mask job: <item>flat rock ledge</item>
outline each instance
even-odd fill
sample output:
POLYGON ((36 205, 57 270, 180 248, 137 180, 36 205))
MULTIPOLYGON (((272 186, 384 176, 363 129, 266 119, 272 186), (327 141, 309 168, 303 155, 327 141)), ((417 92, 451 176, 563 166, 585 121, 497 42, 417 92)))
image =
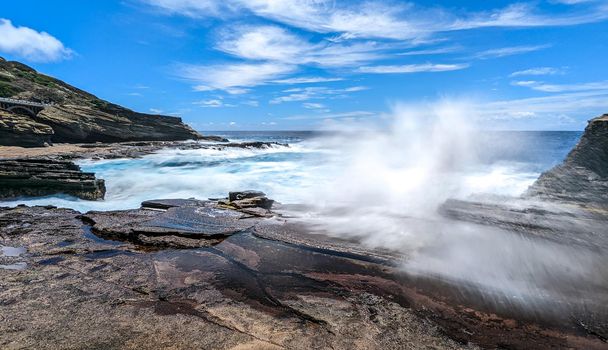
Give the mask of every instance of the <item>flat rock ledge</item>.
POLYGON ((262 219, 276 215, 270 211, 273 201, 267 198, 264 193, 253 191, 239 192, 238 199, 203 200, 189 199, 169 199, 151 200, 142 202, 141 209, 113 211, 91 211, 81 216, 82 220, 91 226, 93 232, 103 238, 129 242, 151 248, 187 248, 208 247, 218 244, 231 235, 250 229, 262 219))
POLYGON ((139 158, 166 149, 190 150, 203 149, 223 150, 231 148, 254 149, 264 149, 276 147, 289 147, 289 145, 275 142, 230 142, 226 139, 214 136, 205 136, 204 138, 196 141, 148 141, 105 143, 101 143, 55 144, 49 147, 24 148, 22 147, 4 146, 0 147, 0 159, 5 158, 38 158, 43 157, 61 160, 90 159, 96 160, 103 159, 134 158, 139 158))
POLYGON ((261 192, 241 191, 219 200, 169 199, 145 201, 140 209, 109 212, 89 212, 83 215, 73 210, 49 206, 0 208, 0 348, 62 349, 67 348, 140 349, 304 349, 321 348, 344 349, 562 349, 605 349, 602 319, 585 321, 584 325, 542 323, 520 316, 510 308, 499 312, 483 302, 483 298, 452 286, 443 281, 408 275, 399 269, 399 257, 359 246, 352 251, 353 243, 311 232, 305 225, 296 224, 267 208, 270 201, 261 192), (243 210, 254 208, 263 209, 265 215, 253 215, 243 210))
POLYGON ((5 199, 26 196, 42 196, 62 193, 75 196, 82 199, 92 200, 103 199, 106 191, 104 180, 95 178, 95 173, 82 172, 79 166, 69 161, 56 160, 39 158, 40 159, 0 159, 0 198, 5 199))

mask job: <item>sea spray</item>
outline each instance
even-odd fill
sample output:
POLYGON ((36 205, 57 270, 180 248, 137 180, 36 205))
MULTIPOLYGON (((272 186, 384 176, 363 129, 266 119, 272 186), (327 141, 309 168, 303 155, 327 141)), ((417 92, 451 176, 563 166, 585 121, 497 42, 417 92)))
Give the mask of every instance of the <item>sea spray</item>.
POLYGON ((340 165, 327 183, 319 184, 311 194, 310 204, 313 208, 302 220, 315 229, 326 234, 358 240, 364 245, 400 251, 405 257, 401 268, 408 274, 448 281, 455 286, 484 299, 484 303, 537 316, 541 314, 563 319, 586 313, 587 306, 607 298, 597 293, 608 288, 608 278, 605 267, 608 259, 604 253, 579 246, 573 246, 489 226, 454 221, 438 215, 438 208, 449 198, 469 198, 474 195, 486 200, 497 201, 509 206, 509 197, 521 194, 532 181, 533 177, 522 181, 512 175, 521 176, 508 162, 488 162, 523 146, 520 139, 486 139, 482 131, 472 128, 477 115, 471 105, 444 100, 437 103, 396 106, 385 129, 368 129, 358 135, 350 126, 323 141, 337 150, 332 161, 340 165))

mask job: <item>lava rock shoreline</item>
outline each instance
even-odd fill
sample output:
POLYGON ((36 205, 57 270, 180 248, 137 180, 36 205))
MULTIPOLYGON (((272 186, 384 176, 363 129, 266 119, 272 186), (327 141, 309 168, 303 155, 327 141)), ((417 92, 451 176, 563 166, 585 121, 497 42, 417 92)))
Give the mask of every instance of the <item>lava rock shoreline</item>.
MULTIPOLYGON (((140 209, 110 212, 90 212, 82 214, 70 209, 20 206, 13 208, 0 208, 0 234, 2 246, 24 248, 24 253, 10 257, 0 256, 0 265, 22 267, 10 270, 0 268, 0 348, 32 347, 43 349, 90 347, 117 349, 195 348, 218 349, 232 348, 289 349, 331 348, 338 349, 404 348, 469 349, 485 348, 536 349, 563 348, 604 349, 602 325, 605 319, 581 319, 586 328, 575 323, 557 324, 507 310, 498 311, 483 302, 479 295, 454 288, 444 281, 406 275, 398 268, 402 256, 359 246, 356 254, 348 248, 354 243, 311 233, 307 228, 282 217, 280 210, 268 210, 264 216, 256 216, 238 208, 246 204, 233 202, 262 197, 259 193, 251 197, 247 193, 222 200, 153 200, 144 202, 140 209)), ((266 202, 249 200, 248 205, 266 202)))
POLYGON ((105 194, 105 183, 103 179, 96 179, 95 174, 83 172, 72 160, 83 159, 90 159, 97 160, 104 159, 137 158, 154 153, 162 149, 178 149, 182 150, 203 149, 210 149, 223 150, 230 148, 262 149, 273 147, 290 147, 286 144, 267 142, 254 142, 232 143, 222 138, 218 138, 221 143, 207 142, 157 141, 85 144, 58 146, 53 146, 51 150, 44 149, 28 149, 22 158, 2 158, 12 154, 12 149, 0 151, 0 200, 31 196, 41 196, 59 194, 68 194, 82 199, 91 200, 103 199, 105 194))

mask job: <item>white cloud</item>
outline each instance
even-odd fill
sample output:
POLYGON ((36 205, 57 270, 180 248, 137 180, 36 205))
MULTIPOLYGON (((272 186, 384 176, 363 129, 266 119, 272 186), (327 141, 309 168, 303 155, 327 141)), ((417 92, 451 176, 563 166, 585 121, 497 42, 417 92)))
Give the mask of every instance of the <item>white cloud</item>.
POLYGON ((194 65, 181 65, 177 70, 177 75, 185 79, 191 80, 196 83, 195 90, 200 91, 223 90, 233 94, 244 93, 248 91, 246 88, 266 84, 271 81, 294 71, 294 66, 276 63, 265 62, 267 63, 251 64, 244 63, 206 66, 194 65))
POLYGON ((532 52, 548 48, 552 45, 536 45, 534 46, 517 46, 507 47, 492 49, 480 52, 474 55, 473 54, 473 58, 482 59, 497 58, 509 56, 526 53, 532 52))
POLYGON ((313 103, 307 102, 309 103, 304 103, 301 105, 305 108, 310 109, 322 109, 327 107, 323 104, 319 103, 313 103))
POLYGON ((456 52, 462 50, 462 48, 458 46, 450 46, 448 47, 444 47, 432 49, 419 50, 415 50, 398 53, 395 55, 402 56, 408 56, 429 55, 433 55, 456 52))
MULTIPOLYGON (((340 39, 361 38, 377 38, 418 41, 427 39, 435 33, 490 27, 518 27, 563 26, 595 22, 608 19, 607 5, 600 1, 587 1, 590 5, 565 13, 542 13, 537 7, 524 3, 518 3, 490 11, 456 14, 440 6, 424 7, 410 3, 386 2, 375 0, 360 2, 336 2, 332 0, 174 0, 141 0, 173 13, 180 13, 187 16, 205 17, 209 16, 224 17, 228 15, 237 16, 249 12, 261 17, 292 26, 320 33, 338 33, 340 39)), ((585 0, 558 0, 563 3, 581 3, 585 0)))
POLYGON ((517 81, 512 83, 512 85, 526 87, 530 88, 537 91, 550 92, 556 93, 565 92, 587 91, 596 90, 608 90, 608 81, 595 82, 572 84, 549 84, 541 82, 535 81, 517 81))
POLYGON ((11 54, 30 61, 43 62, 56 61, 69 58, 73 55, 73 51, 65 47, 63 43, 51 35, 45 32, 39 32, 30 28, 21 26, 19 27, 14 26, 10 20, 6 19, 0 19, 0 48, 0 52, 11 54))
POLYGON ((203 100, 195 102, 192 103, 195 104, 205 108, 217 108, 222 107, 224 106, 223 102, 219 99, 211 99, 207 100, 203 100))
POLYGON ((448 26, 447 30, 464 30, 488 27, 509 27, 513 28, 522 27, 567 26, 602 21, 608 19, 607 5, 601 5, 582 12, 569 12, 565 14, 539 14, 531 4, 521 3, 514 3, 502 9, 474 14, 455 20, 452 24, 448 26))
POLYGON ((533 76, 548 75, 552 75, 561 74, 562 70, 557 68, 549 67, 536 67, 538 68, 533 68, 514 72, 510 75, 511 77, 522 76, 533 76))
POLYGON ((367 111, 352 111, 348 112, 345 112, 329 114, 304 115, 296 115, 283 118, 283 119, 288 120, 299 120, 322 119, 333 119, 356 118, 365 118, 376 115, 375 113, 367 111))
POLYGON ((241 104, 253 107, 257 107, 259 106, 259 102, 256 100, 249 100, 245 101, 242 101, 241 104))
POLYGON ((298 37, 288 32, 282 28, 274 26, 260 26, 256 27, 248 26, 241 26, 223 34, 217 48, 222 51, 242 58, 259 60, 292 61, 298 57, 302 52, 309 49, 310 44, 302 40, 298 37))
POLYGON ((481 114, 485 119, 498 120, 518 119, 534 117, 536 118, 556 116, 582 116, 588 119, 592 117, 596 114, 604 113, 608 104, 608 90, 599 90, 597 91, 592 91, 558 94, 540 97, 498 101, 480 104, 477 108, 481 114))
POLYGON ((143 2, 161 9, 170 13, 180 14, 185 16, 194 17, 221 16, 222 14, 235 9, 235 7, 230 5, 229 0, 228 2, 213 0, 140 0, 143 2))
POLYGON ((553 3, 559 3, 569 5, 573 5, 587 3, 591 3, 596 1, 598 0, 552 0, 553 3))
POLYGON ((150 108, 149 111, 152 113, 156 114, 160 114, 164 111, 163 110, 154 108, 150 108))
POLYGON ((348 97, 348 93, 362 91, 367 89, 367 87, 361 86, 355 86, 341 89, 330 89, 326 87, 314 87, 296 88, 284 90, 287 95, 274 98, 268 102, 272 104, 279 104, 285 102, 305 101, 313 99, 340 98, 348 97))
POLYGON ((252 60, 264 60, 296 65, 312 64, 327 67, 337 67, 354 65, 381 57, 376 53, 385 47, 373 42, 364 42, 347 45, 324 41, 317 43, 312 43, 302 39, 298 36, 280 27, 268 26, 241 26, 224 31, 217 45, 219 50, 240 58, 252 60))
POLYGON ((288 85, 295 84, 320 83, 325 82, 329 82, 342 81, 345 79, 341 78, 334 78, 312 77, 295 77, 297 78, 292 78, 276 80, 272 81, 273 83, 280 84, 284 84, 288 85))
POLYGON ((426 64, 395 65, 366 66, 358 68, 358 71, 364 73, 388 74, 395 73, 407 73, 430 72, 439 72, 459 70, 469 67, 469 64, 432 64, 428 63, 426 64))

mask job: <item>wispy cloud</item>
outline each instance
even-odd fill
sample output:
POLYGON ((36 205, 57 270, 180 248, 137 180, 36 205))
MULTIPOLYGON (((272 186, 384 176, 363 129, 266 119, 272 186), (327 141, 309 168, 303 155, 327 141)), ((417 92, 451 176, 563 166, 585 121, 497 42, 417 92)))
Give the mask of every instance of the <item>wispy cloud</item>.
POLYGON ((458 46, 450 46, 446 47, 443 47, 431 49, 418 50, 414 50, 398 53, 396 53, 396 55, 401 56, 408 56, 431 55, 435 55, 456 52, 462 50, 462 47, 458 46))
POLYGON ((388 74, 401 73, 435 72, 441 72, 459 70, 464 69, 469 67, 469 64, 435 64, 428 63, 424 64, 396 65, 390 65, 370 66, 360 67, 357 71, 364 73, 388 74))
POLYGON ((72 50, 65 47, 63 43, 53 36, 45 32, 40 32, 30 28, 22 26, 14 26, 10 20, 6 19, 0 19, 0 48, 0 52, 10 54, 29 61, 40 62, 58 61, 64 59, 70 58, 73 54, 72 50))
POLYGON ((248 92, 247 88, 265 84, 294 71, 294 66, 277 63, 267 63, 252 64, 246 63, 207 66, 203 65, 181 65, 177 68, 176 73, 179 77, 192 81, 196 83, 195 90, 200 91, 223 90, 229 93, 236 94, 248 92))
POLYGON ((367 87, 361 86, 355 86, 351 87, 338 89, 332 89, 325 87, 310 87, 288 89, 283 91, 287 95, 280 96, 272 99, 268 102, 272 104, 277 104, 285 102, 305 101, 313 99, 340 98, 348 97, 348 94, 354 92, 363 91, 367 89, 367 87))
POLYGON ((600 4, 594 7, 579 11, 572 11, 565 13, 558 13, 544 14, 539 12, 533 5, 526 3, 514 3, 502 9, 470 14, 462 18, 457 19, 449 26, 449 30, 467 30, 488 27, 509 27, 513 28, 524 27, 568 26, 601 21, 608 19, 608 13, 606 4, 600 4))
POLYGON ((517 46, 505 47, 493 49, 482 51, 472 56, 473 58, 482 59, 498 58, 503 57, 521 54, 532 52, 545 49, 551 47, 551 45, 546 44, 544 45, 522 46, 517 46))
POLYGON ((247 101, 242 101, 241 104, 244 105, 253 107, 257 107, 259 106, 259 102, 256 100, 245 100, 247 101))
POLYGON ((334 77, 336 78, 313 77, 298 77, 294 78, 282 79, 272 81, 272 83, 289 85, 296 84, 320 83, 327 82, 331 82, 342 81, 345 79, 334 77))
POLYGON ((317 109, 326 108, 326 106, 320 103, 304 103, 301 105, 305 108, 310 109, 317 109))
POLYGON ((511 77, 524 76, 534 76, 549 75, 553 75, 562 74, 564 70, 560 69, 551 67, 536 67, 538 68, 533 68, 514 72, 510 74, 511 77))
POLYGON ((140 0, 141 2, 146 3, 173 14, 178 14, 191 17, 197 17, 220 16, 225 13, 236 9, 236 7, 228 1, 224 2, 215 0, 140 0))
POLYGON ((299 120, 322 119, 334 119, 357 118, 365 118, 370 117, 376 115, 375 113, 368 111, 350 111, 346 112, 327 114, 303 115, 299 115, 289 116, 282 119, 289 120, 299 120))
POLYGON ((169 12, 194 17, 202 17, 213 16, 217 17, 236 16, 248 12, 258 16, 295 27, 319 33, 339 33, 341 39, 364 38, 376 38, 419 41, 427 39, 436 33, 491 27, 521 27, 564 26, 601 21, 608 18, 607 5, 601 1, 561 0, 561 3, 576 4, 588 3, 587 6, 563 13, 545 13, 537 7, 527 3, 518 3, 490 11, 462 13, 457 14, 439 6, 425 7, 411 3, 387 3, 383 1, 373 0, 362 2, 336 2, 332 0, 314 0, 310 1, 294 0, 170 0, 140 0, 169 12))
POLYGON ((311 64, 326 67, 341 67, 354 65, 380 58, 378 53, 383 47, 375 42, 361 42, 347 45, 325 41, 314 43, 309 42, 283 28, 267 25, 265 26, 241 26, 225 31, 216 46, 219 50, 243 59, 272 61, 295 65, 304 65, 311 64))
POLYGON ((584 116, 589 117, 588 113, 604 113, 608 105, 608 90, 599 90, 597 91, 591 91, 571 93, 564 93, 541 97, 497 101, 481 104, 477 107, 482 116, 486 119, 495 120, 501 120, 558 116, 584 116))
MULTIPOLYGON (((530 88, 534 90, 546 92, 552 92, 556 93, 563 92, 588 91, 593 90, 608 90, 608 81, 594 82, 571 84, 549 84, 541 82, 535 81, 517 81, 512 83, 512 85, 526 87, 530 88)), ((608 106, 608 102, 606 105, 608 106)))
POLYGON ((553 0, 550 2, 563 4, 570 5, 574 5, 588 3, 592 3, 597 1, 599 0, 553 0))
POLYGON ((208 100, 204 100, 193 102, 193 104, 198 105, 205 108, 218 108, 223 106, 223 102, 221 100, 217 99, 210 99, 208 100))

